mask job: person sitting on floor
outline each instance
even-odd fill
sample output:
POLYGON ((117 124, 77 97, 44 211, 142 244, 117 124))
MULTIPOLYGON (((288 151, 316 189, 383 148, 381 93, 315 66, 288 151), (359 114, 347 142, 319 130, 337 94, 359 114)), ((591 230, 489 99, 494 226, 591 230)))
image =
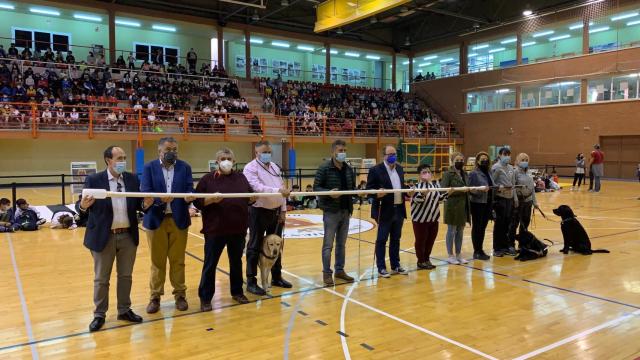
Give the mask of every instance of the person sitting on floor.
POLYGON ((39 212, 34 208, 29 206, 26 200, 21 198, 16 201, 17 208, 13 219, 13 223, 19 225, 21 230, 26 231, 33 231, 38 230, 40 225, 46 223, 45 219, 41 218, 39 212))
POLYGON ((19 226, 13 223, 13 210, 11 207, 11 201, 5 197, 0 200, 0 233, 5 232, 13 232, 19 230, 19 226))
MULTIPOLYGON (((300 210, 304 209, 303 202, 303 197, 297 196, 289 196, 287 199, 287 204, 288 210, 300 210)), ((301 188, 297 184, 292 186, 292 192, 299 192, 301 188)))

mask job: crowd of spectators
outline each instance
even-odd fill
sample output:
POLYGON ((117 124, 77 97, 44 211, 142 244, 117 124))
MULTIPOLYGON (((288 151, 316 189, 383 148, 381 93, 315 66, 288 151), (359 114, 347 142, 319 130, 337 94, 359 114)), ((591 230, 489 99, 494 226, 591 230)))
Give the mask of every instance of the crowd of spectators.
POLYGON ((428 135, 433 136, 446 136, 447 126, 435 112, 416 98, 399 91, 354 87, 347 85, 330 85, 307 82, 288 81, 283 83, 280 78, 274 79, 260 79, 260 86, 265 96, 263 110, 274 108, 277 114, 287 117, 289 132, 295 131, 295 135, 316 135, 322 132, 324 127, 329 133, 339 135, 349 135, 353 133, 363 136, 374 136, 380 132, 397 136, 420 137, 428 135))
MULTIPOLYGON (((117 130, 124 131, 136 127, 138 122, 138 110, 142 110, 143 121, 147 130, 162 131, 161 122, 183 123, 185 116, 183 110, 194 110, 193 106, 197 102, 196 110, 202 110, 202 114, 189 119, 194 128, 205 131, 212 126, 197 125, 201 123, 215 125, 224 124, 220 117, 227 113, 245 113, 249 111, 247 102, 240 97, 238 88, 234 81, 206 76, 190 77, 151 71, 122 69, 81 65, 68 67, 52 67, 42 63, 15 60, 15 46, 0 61, 0 126, 27 129, 35 118, 40 129, 57 129, 64 126, 80 129, 87 128, 90 116, 88 106, 92 108, 94 125, 99 130, 117 130), (34 115, 33 104, 37 105, 34 115)), ((24 57, 31 58, 31 51, 24 52, 24 57)), ((44 59, 49 60, 50 54, 44 59)))
MULTIPOLYGON (((141 70, 145 72, 158 72, 162 74, 195 75, 224 78, 228 77, 223 66, 212 65, 210 61, 206 60, 202 63, 198 72, 197 67, 198 55, 192 47, 185 58, 186 65, 180 62, 178 58, 165 54, 159 49, 150 54, 144 54, 145 59, 138 59, 133 52, 129 52, 125 61, 125 54, 121 52, 116 61, 111 64, 113 68, 118 69, 141 70)), ((85 59, 77 59, 71 50, 63 52, 59 50, 54 52, 50 46, 43 52, 37 46, 34 51, 27 47, 20 49, 13 43, 6 50, 3 44, 0 44, 0 60, 21 60, 25 66, 39 66, 51 68, 67 68, 74 66, 104 67, 108 65, 102 52, 90 51, 85 59)))

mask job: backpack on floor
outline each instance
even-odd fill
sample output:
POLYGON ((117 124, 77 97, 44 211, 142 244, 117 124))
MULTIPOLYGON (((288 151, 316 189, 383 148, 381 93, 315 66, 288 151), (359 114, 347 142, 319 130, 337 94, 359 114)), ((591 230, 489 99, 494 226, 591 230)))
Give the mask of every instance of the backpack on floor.
POLYGON ((30 209, 22 211, 16 220, 16 223, 20 225, 20 229, 24 231, 34 231, 38 230, 38 216, 36 212, 30 209))

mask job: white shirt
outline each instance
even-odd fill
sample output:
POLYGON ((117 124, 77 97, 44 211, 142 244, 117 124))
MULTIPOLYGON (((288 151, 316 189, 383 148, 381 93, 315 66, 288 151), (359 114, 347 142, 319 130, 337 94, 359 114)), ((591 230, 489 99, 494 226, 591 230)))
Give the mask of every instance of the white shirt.
MULTIPOLYGON (((113 210, 113 220, 111 225, 111 229, 125 228, 129 228, 130 224, 128 216, 126 198, 120 198, 114 197, 111 198, 113 210)), ((122 192, 126 191, 122 175, 117 179, 113 176, 109 170, 107 170, 110 191, 117 192, 118 188, 117 184, 120 183, 122 192)))
MULTIPOLYGON (((395 165, 392 169, 385 161, 384 164, 391 181, 393 189, 401 189, 402 185, 398 174, 395 165)), ((394 205, 401 205, 403 204, 402 197, 402 193, 397 192, 399 193, 394 193, 394 205)))
MULTIPOLYGON (((172 165, 168 168, 164 166, 161 160, 159 160, 163 174, 166 185, 166 192, 171 194, 172 190, 171 189, 174 176, 175 165, 172 165)), ((172 203, 167 203, 165 213, 169 214, 173 212, 172 211, 170 204, 172 203)))

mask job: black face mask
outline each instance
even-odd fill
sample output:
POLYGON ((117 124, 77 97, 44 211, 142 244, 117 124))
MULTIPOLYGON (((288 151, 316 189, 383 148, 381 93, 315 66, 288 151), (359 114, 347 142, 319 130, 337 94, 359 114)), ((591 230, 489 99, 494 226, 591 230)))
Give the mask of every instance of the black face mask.
POLYGON ((457 170, 462 170, 464 165, 464 162, 455 162, 454 165, 457 170))
POLYGON ((177 160, 178 156, 177 152, 176 152, 170 151, 172 152, 166 152, 163 157, 163 162, 166 164, 171 165, 175 164, 176 160, 177 160))
POLYGON ((489 167, 489 162, 485 160, 479 163, 479 168, 483 171, 488 171, 489 167))

